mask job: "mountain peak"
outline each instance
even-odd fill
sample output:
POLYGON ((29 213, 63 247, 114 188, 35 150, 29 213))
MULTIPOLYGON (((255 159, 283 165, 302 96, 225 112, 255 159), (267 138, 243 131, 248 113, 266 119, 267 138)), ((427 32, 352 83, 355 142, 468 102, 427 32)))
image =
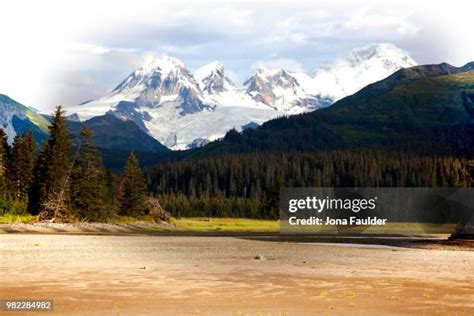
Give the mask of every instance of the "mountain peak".
POLYGON ((202 91, 209 94, 215 93, 219 93, 230 90, 234 89, 234 84, 229 78, 225 76, 225 72, 223 64, 218 61, 214 61, 201 67, 195 71, 195 77, 202 91))
POLYGON ((355 48, 349 54, 365 56, 365 60, 375 55, 380 54, 378 55, 383 55, 390 51, 401 52, 405 54, 407 53, 393 44, 389 43, 372 43, 367 45, 355 48))
POLYGON ((388 43, 374 43, 353 49, 351 53, 348 55, 347 59, 354 66, 361 64, 369 60, 374 59, 380 59, 385 61, 384 66, 387 68, 393 67, 396 64, 403 64, 412 66, 416 66, 416 62, 409 56, 409 53, 403 50, 392 44, 388 43))
POLYGON ((461 68, 465 71, 470 71, 474 70, 474 62, 470 62, 466 64, 461 68))
POLYGON ((140 68, 135 71, 135 74, 138 75, 144 76, 152 73, 158 71, 164 76, 168 75, 169 73, 174 72, 178 69, 186 69, 185 64, 180 60, 169 56, 165 54, 158 56, 148 56, 145 61, 140 68))
POLYGON ((219 61, 213 61, 197 69, 194 73, 197 80, 201 79, 213 73, 220 73, 224 71, 224 67, 222 63, 219 61))
POLYGON ((355 48, 344 58, 340 59, 329 65, 322 67, 316 73, 314 79, 314 83, 321 95, 328 97, 335 101, 359 91, 363 87, 387 77, 399 70, 403 68, 407 68, 418 65, 410 56, 409 53, 392 44, 384 43, 374 43, 361 47, 355 48))
POLYGON ((282 76, 287 75, 286 71, 282 69, 278 68, 270 68, 262 67, 262 66, 257 68, 255 74, 261 77, 267 78, 270 77, 282 76))
POLYGON ((244 84, 247 88, 248 91, 252 91, 260 89, 264 85, 270 84, 274 86, 280 86, 284 88, 293 88, 299 85, 295 77, 290 74, 283 69, 275 68, 258 67, 255 71, 254 75, 247 80, 244 84))
POLYGON ((244 83, 246 87, 246 92, 256 101, 264 104, 278 111, 294 114, 316 109, 320 106, 317 98, 306 93, 305 89, 301 86, 296 77, 282 69, 271 69, 263 67, 256 68, 255 74, 244 83))
POLYGON ((172 95, 179 94, 182 88, 192 90, 197 94, 201 93, 197 83, 191 73, 186 67, 184 63, 178 59, 165 55, 151 56, 147 57, 144 64, 138 69, 132 73, 112 91, 126 97, 122 100, 128 100, 140 98, 151 105, 155 105, 160 96, 172 95))

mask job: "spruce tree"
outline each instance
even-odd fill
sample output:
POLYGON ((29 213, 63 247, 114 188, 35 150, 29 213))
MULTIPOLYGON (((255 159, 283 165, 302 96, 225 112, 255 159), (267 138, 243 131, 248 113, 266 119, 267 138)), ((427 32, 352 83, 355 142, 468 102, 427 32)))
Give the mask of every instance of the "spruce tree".
POLYGON ((81 219, 85 219, 93 221, 103 221, 111 217, 114 212, 112 205, 108 202, 109 196, 106 184, 106 174, 102 164, 102 160, 97 149, 92 140, 92 133, 88 127, 84 127, 81 132, 81 141, 79 154, 75 162, 72 174, 71 191, 71 205, 77 217, 81 219))
POLYGON ((7 140, 7 136, 3 130, 4 129, 0 129, 0 202, 5 201, 9 196, 8 192, 7 179, 8 154, 9 150, 7 140))
POLYGON ((29 210, 34 214, 40 213, 41 219, 45 219, 64 220, 70 217, 69 193, 70 183, 70 176, 72 164, 71 136, 68 130, 62 107, 58 106, 53 116, 52 122, 49 127, 50 137, 44 144, 35 170, 35 186, 31 192, 29 210))
POLYGON ((137 216, 145 214, 146 208, 146 201, 147 197, 146 192, 146 185, 144 177, 135 154, 132 152, 129 157, 124 170, 123 178, 121 184, 121 193, 119 201, 120 215, 137 216))
POLYGON ((12 148, 11 159, 9 174, 9 182, 13 195, 16 200, 27 202, 30 189, 33 179, 33 171, 35 159, 35 144, 33 136, 31 132, 26 132, 21 139, 19 136, 15 137, 12 148))
POLYGON ((19 176, 21 170, 19 166, 19 160, 21 148, 21 139, 19 136, 15 136, 12 146, 12 159, 9 165, 8 179, 9 187, 13 196, 16 200, 20 200, 20 191, 19 193, 20 183, 19 176))
POLYGON ((0 129, 0 145, 4 158, 4 162, 7 166, 11 158, 11 148, 8 143, 8 137, 6 133, 5 133, 3 129, 0 129))
POLYGON ((119 198, 121 194, 121 175, 117 173, 115 173, 109 170, 106 170, 106 174, 105 177, 106 181, 106 185, 108 189, 108 199, 107 199, 109 207, 116 213, 119 208, 119 198))

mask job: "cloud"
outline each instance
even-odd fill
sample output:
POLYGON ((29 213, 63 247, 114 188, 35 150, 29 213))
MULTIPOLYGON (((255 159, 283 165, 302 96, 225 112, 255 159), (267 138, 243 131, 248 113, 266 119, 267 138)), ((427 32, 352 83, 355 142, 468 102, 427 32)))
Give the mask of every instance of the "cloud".
POLYGON ((0 9, 5 13, 0 20, 0 35, 4 44, 0 53, 0 93, 6 93, 22 102, 47 110, 58 104, 73 105, 99 96, 112 89, 141 63, 148 54, 167 54, 183 60, 192 70, 214 60, 220 60, 226 67, 227 73, 239 84, 249 77, 256 66, 279 67, 294 71, 305 71, 310 73, 321 64, 333 61, 353 48, 375 42, 390 42, 410 52, 419 63, 445 61, 460 64, 474 58, 472 43, 465 36, 465 31, 474 27, 469 8, 460 9, 453 0, 451 5, 437 7, 435 3, 427 7, 420 2, 399 1, 394 3, 369 0, 343 1, 307 1, 290 3, 282 1, 253 1, 234 3, 214 0, 186 2, 181 1, 135 0, 96 1, 90 0, 64 2, 49 0, 38 2, 19 0, 2 3, 0 9))
POLYGON ((254 70, 258 68, 259 67, 263 67, 272 69, 275 68, 280 68, 293 72, 304 72, 305 70, 303 66, 297 61, 289 58, 277 58, 273 57, 275 58, 270 58, 266 60, 257 61, 257 62, 253 64, 251 68, 254 70))
POLYGON ((92 54, 104 54, 110 52, 110 50, 112 49, 101 46, 90 44, 84 43, 73 42, 69 43, 65 43, 61 48, 65 50, 64 51, 73 53, 92 54))
POLYGON ((347 30, 352 31, 363 31, 384 32, 388 30, 395 34, 399 34, 405 36, 413 36, 419 31, 418 27, 408 20, 410 14, 394 14, 392 9, 390 12, 383 13, 379 12, 375 12, 367 8, 363 8, 345 21, 342 26, 347 30))

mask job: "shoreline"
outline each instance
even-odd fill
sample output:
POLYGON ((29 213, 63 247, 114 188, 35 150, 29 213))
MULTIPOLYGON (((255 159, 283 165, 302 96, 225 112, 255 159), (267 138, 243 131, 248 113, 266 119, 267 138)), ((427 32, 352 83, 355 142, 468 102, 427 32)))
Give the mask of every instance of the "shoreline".
POLYGON ((474 251, 474 239, 460 237, 453 240, 449 234, 437 235, 382 235, 370 234, 362 235, 340 234, 282 234, 277 231, 270 232, 260 231, 228 231, 224 230, 212 231, 186 230, 167 223, 161 224, 154 224, 146 222, 138 222, 133 224, 76 223, 38 223, 26 224, 20 223, 0 224, 0 235, 35 235, 80 236, 99 236, 162 237, 234 237, 249 240, 311 244, 340 244, 369 245, 382 245, 396 247, 423 249, 438 249, 456 251, 474 251))

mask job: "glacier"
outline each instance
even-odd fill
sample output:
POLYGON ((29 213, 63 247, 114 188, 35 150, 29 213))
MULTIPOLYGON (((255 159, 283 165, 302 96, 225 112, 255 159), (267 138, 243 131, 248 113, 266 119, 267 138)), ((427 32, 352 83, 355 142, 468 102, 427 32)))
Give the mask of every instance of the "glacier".
POLYGON ((407 52, 391 44, 377 43, 354 49, 348 55, 318 69, 311 75, 279 69, 257 68, 252 76, 241 86, 237 86, 226 75, 224 65, 218 61, 212 62, 191 72, 181 60, 165 55, 148 58, 142 66, 133 72, 114 89, 109 93, 95 100, 67 108, 68 113, 75 113, 83 120, 110 113, 123 120, 132 120, 143 130, 169 148, 176 150, 183 150, 221 138, 231 129, 242 130, 250 123, 259 125, 274 118, 308 112, 329 106, 334 102, 359 90, 369 84, 383 79, 400 69, 415 66, 416 63, 407 52))

